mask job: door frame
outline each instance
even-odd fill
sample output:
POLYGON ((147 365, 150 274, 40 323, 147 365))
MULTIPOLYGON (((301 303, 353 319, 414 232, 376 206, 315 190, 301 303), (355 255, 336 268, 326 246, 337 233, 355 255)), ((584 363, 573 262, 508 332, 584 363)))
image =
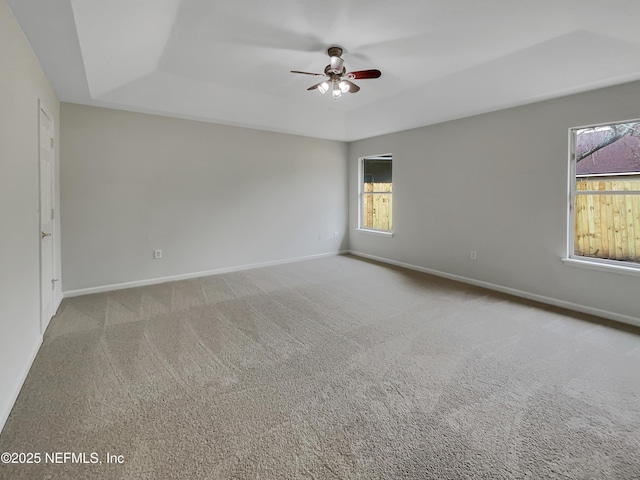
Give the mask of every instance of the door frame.
POLYGON ((43 335, 52 317, 56 314, 57 308, 57 298, 55 284, 52 285, 51 291, 51 317, 47 318, 43 314, 43 299, 45 293, 43 287, 43 261, 41 229, 43 216, 47 212, 42 212, 42 198, 43 194, 42 185, 42 151, 41 147, 42 137, 41 113, 48 117, 51 123, 52 153, 51 151, 50 174, 51 183, 50 187, 51 203, 53 214, 49 212, 53 217, 51 220, 51 272, 52 280, 57 278, 57 257, 56 257, 58 241, 57 240, 57 232, 55 226, 58 213, 55 209, 56 202, 55 183, 56 162, 55 143, 55 120, 49 109, 42 99, 38 100, 38 118, 37 122, 38 130, 38 193, 38 228, 40 295, 40 327, 41 333, 43 335))

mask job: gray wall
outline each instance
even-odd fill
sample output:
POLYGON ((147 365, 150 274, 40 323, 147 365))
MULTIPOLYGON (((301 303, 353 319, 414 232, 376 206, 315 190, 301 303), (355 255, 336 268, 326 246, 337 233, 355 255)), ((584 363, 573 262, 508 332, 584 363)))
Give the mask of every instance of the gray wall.
POLYGON ((62 103, 61 183, 63 247, 63 291, 68 291, 189 274, 335 252, 347 248, 347 178, 346 147, 344 143, 157 116, 62 103), (153 249, 162 249, 164 258, 158 261, 152 258, 153 249))
MULTIPOLYGON (((59 102, 12 13, 4 1, 0 1, 0 232, 0 345, 0 428, 2 428, 42 339, 40 327, 39 232, 38 112, 40 99, 54 118, 57 144, 59 121, 59 102)), ((58 247, 56 271, 60 272, 60 253, 58 247)), ((56 292, 56 304, 61 300, 60 288, 56 292)), ((58 155, 56 151, 55 169, 59 172, 58 155)), ((55 193, 59 191, 59 183, 56 177, 55 193)), ((54 232, 61 231, 57 223, 54 232)))
POLYGON ((490 284, 574 306, 602 310, 612 318, 640 322, 640 277, 584 269, 563 264, 561 258, 566 254, 568 161, 568 129, 575 126, 636 118, 640 117, 640 82, 624 85, 355 142, 349 148, 350 194, 350 249, 361 253, 490 284), (394 186, 394 236, 390 238, 357 232, 357 157, 390 152, 394 154, 393 176, 394 186), (470 250, 477 250, 477 261, 470 260, 470 250))

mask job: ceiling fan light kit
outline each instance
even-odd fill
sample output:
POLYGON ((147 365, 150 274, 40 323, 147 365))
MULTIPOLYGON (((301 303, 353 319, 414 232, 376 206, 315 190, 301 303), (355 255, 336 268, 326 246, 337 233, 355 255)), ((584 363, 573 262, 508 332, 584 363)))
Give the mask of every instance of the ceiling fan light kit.
POLYGON ((350 80, 357 79, 372 79, 381 77, 381 72, 376 69, 357 71, 347 73, 344 65, 344 61, 341 57, 343 51, 342 47, 332 46, 327 51, 330 58, 330 64, 325 67, 324 74, 313 73, 300 71, 290 71, 293 73, 317 76, 325 76, 329 79, 307 88, 311 90, 317 89, 320 93, 324 94, 330 90, 334 99, 340 98, 345 93, 356 93, 361 89, 350 80))

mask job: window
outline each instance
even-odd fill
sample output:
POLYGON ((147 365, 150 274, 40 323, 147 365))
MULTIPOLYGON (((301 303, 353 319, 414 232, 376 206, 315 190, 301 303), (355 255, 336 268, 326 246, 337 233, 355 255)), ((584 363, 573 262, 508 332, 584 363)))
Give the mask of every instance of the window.
POLYGON ((393 223, 392 218, 392 154, 387 154, 361 158, 360 161, 359 216, 359 229, 383 232, 392 232, 393 223))
POLYGON ((570 131, 571 145, 571 157, 569 252, 570 258, 592 262, 640 269, 640 120, 575 128, 570 131))

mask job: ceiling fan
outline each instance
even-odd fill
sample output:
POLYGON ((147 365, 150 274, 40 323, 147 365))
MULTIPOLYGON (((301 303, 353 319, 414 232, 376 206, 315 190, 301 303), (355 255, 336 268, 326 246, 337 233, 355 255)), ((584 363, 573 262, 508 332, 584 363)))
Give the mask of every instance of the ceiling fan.
POLYGON ((306 90, 312 90, 317 89, 323 94, 330 90, 334 99, 340 98, 343 93, 357 93, 361 88, 350 80, 356 80, 380 78, 381 74, 380 70, 375 69, 356 71, 347 73, 344 65, 344 61, 341 57, 343 50, 341 47, 334 46, 329 48, 327 52, 330 58, 330 64, 326 66, 323 74, 298 71, 290 71, 293 73, 317 76, 326 76, 328 79, 310 87, 306 90))

